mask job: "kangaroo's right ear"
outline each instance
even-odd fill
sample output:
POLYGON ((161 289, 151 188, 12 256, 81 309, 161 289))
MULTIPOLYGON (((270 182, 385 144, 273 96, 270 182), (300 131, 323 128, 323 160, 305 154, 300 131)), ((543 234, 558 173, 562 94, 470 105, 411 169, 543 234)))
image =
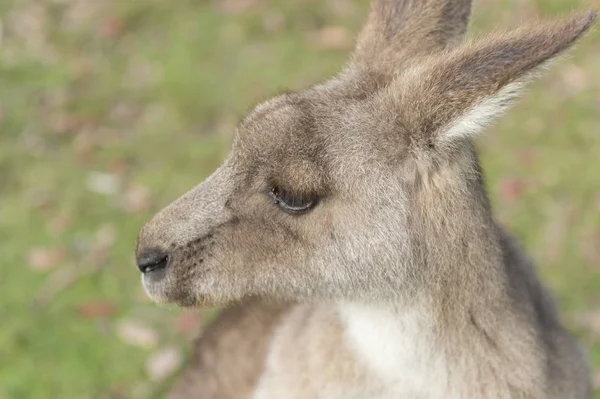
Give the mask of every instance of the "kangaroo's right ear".
POLYGON ((460 42, 465 34, 470 17, 472 0, 374 0, 371 12, 363 29, 359 35, 353 57, 353 64, 365 66, 371 70, 388 75, 399 69, 404 61, 417 55, 430 53, 460 42))
POLYGON ((388 103, 380 107, 400 121, 402 129, 409 137, 413 148, 426 151, 430 148, 454 146, 463 139, 471 137, 480 132, 484 126, 509 107, 519 96, 522 88, 531 78, 533 73, 550 60, 567 49, 590 28, 596 18, 596 12, 590 11, 552 22, 538 23, 535 27, 516 30, 507 34, 496 34, 474 44, 465 44, 455 49, 424 58, 396 78, 392 84, 381 95, 388 99, 388 103))

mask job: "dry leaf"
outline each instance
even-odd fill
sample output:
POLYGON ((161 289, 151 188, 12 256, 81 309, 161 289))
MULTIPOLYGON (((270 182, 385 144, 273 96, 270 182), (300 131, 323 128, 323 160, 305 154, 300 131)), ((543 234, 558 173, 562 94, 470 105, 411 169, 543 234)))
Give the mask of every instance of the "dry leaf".
POLYGON ((127 190, 124 196, 125 208, 128 212, 133 213, 142 213, 147 212, 150 208, 150 191, 145 187, 139 184, 133 183, 127 190))
POLYGON ((101 37, 109 39, 115 39, 119 37, 123 32, 125 25, 123 19, 114 15, 113 17, 108 18, 101 23, 99 29, 99 33, 101 37))
POLYGON ((176 329, 190 341, 196 338, 200 332, 202 328, 202 318, 199 313, 189 312, 185 312, 179 316, 176 320, 176 329))
POLYGON ((137 347, 148 349, 155 347, 158 341, 158 333, 150 327, 134 320, 122 320, 117 326, 117 331, 118 335, 124 342, 137 347))
POLYGON ((600 338, 600 311, 588 311, 582 313, 577 316, 577 319, 580 325, 581 325, 600 338))
POLYGON ((74 78, 79 79, 90 76, 94 70, 94 65, 93 61, 86 57, 81 56, 72 60, 69 66, 70 67, 70 71, 74 78))
POLYGON ((219 0, 217 3, 220 11, 224 13, 229 15, 233 15, 248 11, 257 5, 257 0, 219 0))
POLYGON ((65 214, 59 214, 51 218, 48 224, 48 230, 54 235, 62 233, 70 227, 72 223, 72 218, 65 214))
POLYGON ((539 156, 536 150, 531 149, 527 149, 525 150, 519 151, 517 154, 517 159, 520 164, 525 167, 531 167, 537 163, 538 163, 538 160, 539 156))
POLYGON ((596 267, 600 267, 600 248, 597 243, 600 243, 600 228, 594 227, 586 230, 579 241, 580 251, 583 255, 586 261, 591 265, 596 267))
POLYGON ((110 161, 108 168, 111 174, 118 175, 116 176, 121 176, 125 175, 128 171, 129 169, 129 165, 127 159, 123 158, 115 158, 110 161))
POLYGON ((54 200, 52 193, 45 190, 41 190, 37 188, 33 187, 24 192, 25 202, 30 206, 37 209, 42 210, 47 209, 53 204, 54 200))
POLYGON ((45 307, 53 300, 55 296, 78 281, 78 280, 95 272, 99 269, 97 265, 85 266, 87 267, 77 267, 73 266, 61 268, 57 270, 48 278, 44 284, 38 291, 34 299, 34 303, 38 306, 45 307))
POLYGON ((561 67, 562 88, 566 91, 571 95, 576 95, 585 89, 589 87, 590 79, 586 70, 576 65, 571 63, 562 68, 561 67))
POLYGON ((120 178, 112 174, 97 172, 92 172, 87 175, 86 185, 88 189, 93 192, 106 195, 111 196, 115 195, 120 190, 121 182, 120 178))
POLYGON ((92 247, 92 250, 97 249, 107 249, 112 247, 116 242, 118 234, 117 229, 113 224, 105 224, 100 227, 96 233, 95 240, 92 247))
MULTIPOLYGON (((140 111, 136 105, 122 101, 116 103, 110 111, 109 117, 113 122, 128 124, 139 117, 140 111)), ((138 68, 133 75, 131 71, 126 77, 124 82, 128 85, 133 85, 134 82, 145 79, 148 74, 148 67, 144 68, 140 62, 134 63, 133 61, 129 64, 133 64, 138 68)))
POLYGON ((265 30, 270 33, 277 33, 282 31, 285 27, 285 17, 280 11, 274 10, 272 11, 265 12, 262 18, 262 24, 265 30))
MULTIPOLYGON (((84 128, 84 133, 81 133, 75 136, 74 141, 75 153, 79 161, 83 163, 87 163, 91 161, 94 149, 96 145, 93 135, 88 132, 87 133, 84 128)), ((88 179, 88 185, 89 183, 89 177, 88 179)))
POLYGON ((171 375, 179 368, 182 363, 183 358, 181 352, 178 348, 168 348, 153 354, 148 360, 146 364, 146 370, 151 380, 156 381, 162 381, 171 375))
POLYGON ((309 40, 314 47, 325 50, 345 50, 350 49, 353 45, 353 37, 349 30, 340 26, 327 26, 316 32, 309 33, 309 40))
POLYGON ((600 390, 600 371, 596 371, 593 375, 592 378, 592 382, 594 390, 595 389, 600 390))
POLYGON ((117 307, 114 302, 106 301, 100 301, 96 302, 90 302, 82 304, 77 307, 77 311, 79 315, 85 318, 89 318, 93 319, 110 317, 116 313, 117 307))
MULTIPOLYGON (((138 55, 131 58, 127 64, 123 77, 123 86, 130 89, 140 89, 152 86, 161 80, 161 72, 157 65, 149 60, 138 55)), ((111 113, 111 117, 118 121, 129 123, 140 116, 143 111, 138 107, 131 104, 122 104, 115 108, 111 113)))
POLYGON ((46 125, 51 132, 58 134, 64 134, 73 131, 73 129, 76 124, 75 119, 62 110, 56 110, 46 117, 46 125))
POLYGON ((556 262, 564 257, 565 247, 565 236, 566 232, 571 231, 570 227, 573 223, 574 211, 573 205, 568 203, 548 202, 546 206, 547 223, 543 230, 541 247, 543 251, 541 255, 546 262, 556 262))
POLYGON ((44 248, 34 248, 28 251, 27 260, 30 267, 35 270, 40 271, 48 271, 53 269, 60 263, 65 261, 66 257, 66 250, 63 248, 56 248, 52 249, 44 248))
POLYGON ((335 15, 344 20, 349 20, 357 16, 361 12, 357 7, 357 3, 352 1, 344 0, 327 0, 327 6, 330 11, 335 15))
POLYGON ((116 227, 111 224, 105 224, 99 228, 92 243, 87 253, 88 263, 99 266, 105 264, 110 254, 110 250, 116 242, 118 237, 118 233, 116 227))
POLYGON ((516 179, 508 178, 503 180, 500 184, 500 193, 503 199, 508 202, 513 202, 521 198, 525 191, 526 185, 522 180, 516 179))
POLYGON ((83 25, 94 19, 101 11, 101 7, 105 5, 103 1, 75 0, 71 0, 64 3, 69 6, 66 9, 63 24, 67 29, 75 28, 83 25))

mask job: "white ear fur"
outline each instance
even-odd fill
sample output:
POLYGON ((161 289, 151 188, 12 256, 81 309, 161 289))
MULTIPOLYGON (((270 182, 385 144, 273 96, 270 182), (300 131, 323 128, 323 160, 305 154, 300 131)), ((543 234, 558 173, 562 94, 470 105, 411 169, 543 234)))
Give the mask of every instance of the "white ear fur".
POLYGON ((517 81, 509 84, 493 95, 485 98, 456 119, 443 128, 438 136, 438 140, 443 144, 449 144, 467 138, 473 137, 478 134, 496 118, 503 114, 519 97, 525 84, 523 81, 517 81))

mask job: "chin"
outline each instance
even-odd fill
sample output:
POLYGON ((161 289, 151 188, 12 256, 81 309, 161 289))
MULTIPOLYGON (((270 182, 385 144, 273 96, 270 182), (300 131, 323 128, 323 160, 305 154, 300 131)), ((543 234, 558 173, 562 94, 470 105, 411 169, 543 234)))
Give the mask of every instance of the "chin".
POLYGON ((182 308, 190 309, 191 308, 209 308, 226 306, 234 301, 227 301, 219 300, 211 295, 199 294, 192 292, 183 292, 180 287, 170 287, 172 281, 162 278, 158 281, 151 275, 143 275, 142 282, 147 295, 155 302, 159 304, 172 304, 182 308))

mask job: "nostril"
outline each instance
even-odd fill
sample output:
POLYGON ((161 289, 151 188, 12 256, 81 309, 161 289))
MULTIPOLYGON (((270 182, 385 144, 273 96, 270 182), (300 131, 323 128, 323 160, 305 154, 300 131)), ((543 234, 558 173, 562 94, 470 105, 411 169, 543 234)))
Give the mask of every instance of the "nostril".
POLYGON ((155 251, 151 251, 143 253, 138 257, 136 262, 139 269, 142 273, 147 273, 152 271, 166 268, 169 262, 170 258, 169 254, 163 252, 155 251))

